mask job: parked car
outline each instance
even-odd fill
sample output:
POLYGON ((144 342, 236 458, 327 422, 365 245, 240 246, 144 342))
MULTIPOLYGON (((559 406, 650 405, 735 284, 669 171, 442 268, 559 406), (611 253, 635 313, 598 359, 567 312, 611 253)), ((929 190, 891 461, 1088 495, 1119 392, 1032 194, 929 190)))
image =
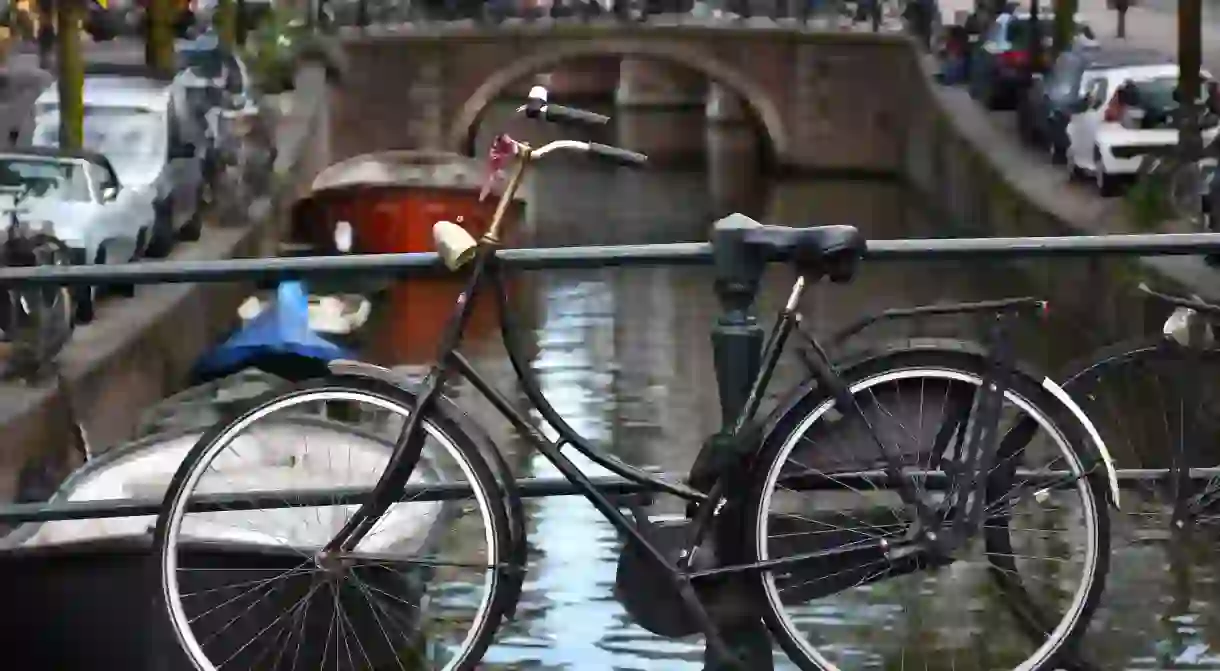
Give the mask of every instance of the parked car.
MULTIPOLYGON (((107 157, 125 186, 142 193, 151 190, 156 220, 150 235, 148 251, 149 256, 164 256, 170 252, 176 239, 195 240, 201 235, 203 222, 203 183, 202 132, 189 114, 180 89, 174 89, 169 81, 143 77, 87 75, 84 84, 84 147, 107 157)), ((36 100, 34 130, 31 144, 46 147, 58 146, 59 122, 57 86, 52 85, 36 100)))
MULTIPOLYGON (((20 216, 31 225, 62 240, 71 250, 74 264, 124 263, 139 260, 146 251, 155 220, 151 191, 125 188, 108 159, 96 152, 84 151, 68 152, 57 149, 23 147, 0 152, 0 189, 22 189, 26 195, 21 204, 24 211, 20 216)), ((82 287, 74 292, 77 322, 86 323, 93 319, 96 297, 95 287, 82 287)))
MULTIPOLYGON (((1176 63, 1113 68, 1102 71, 1092 79, 1084 96, 1075 106, 1066 130, 1068 146, 1066 159, 1070 176, 1091 175, 1103 196, 1115 195, 1123 184, 1138 174, 1144 155, 1174 150, 1180 137, 1175 123, 1179 70, 1176 63)), ((1215 114, 1205 114, 1202 120, 1204 143, 1211 143, 1218 131, 1215 114)), ((1202 72, 1205 83, 1212 79, 1210 73, 1202 72)))
MULTIPOLYGON (((969 87, 970 96, 982 102, 988 109, 1010 108, 1016 104, 1020 93, 1030 82, 1032 73, 1046 71, 1053 44, 1054 16, 1051 12, 1038 14, 1038 30, 1042 44, 1038 63, 1031 62, 1031 51, 1034 23, 1026 11, 999 14, 976 45, 970 58, 969 87)), ((1096 44, 1096 38, 1091 28, 1077 16, 1075 45, 1096 44)))
POLYGON ((1047 150, 1053 164, 1063 164, 1068 144, 1066 130, 1069 119, 1093 80, 1109 70, 1143 65, 1168 65, 1174 62, 1172 58, 1160 52, 1126 47, 1104 47, 1085 45, 1063 52, 1045 77, 1035 73, 1030 88, 1018 103, 1017 112, 1018 131, 1023 140, 1047 150))

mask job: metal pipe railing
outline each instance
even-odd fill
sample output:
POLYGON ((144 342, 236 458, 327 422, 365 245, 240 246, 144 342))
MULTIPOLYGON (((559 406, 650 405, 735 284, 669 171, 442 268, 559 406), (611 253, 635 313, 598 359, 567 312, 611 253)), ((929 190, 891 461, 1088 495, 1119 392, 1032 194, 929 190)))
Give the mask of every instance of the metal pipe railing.
MULTIPOLYGON (((285 280, 306 277, 350 277, 374 275, 415 276, 445 273, 444 267, 436 253, 406 253, 396 254, 237 259, 210 261, 165 261, 99 266, 0 268, 0 289, 21 285, 93 285, 285 280)), ((997 260, 1018 258, 1189 255, 1220 254, 1220 233, 1190 233, 1039 237, 903 239, 869 241, 865 259, 876 261, 928 261, 997 260)), ((670 244, 506 249, 497 254, 506 267, 522 270, 548 270, 671 265, 711 265, 712 243, 674 243, 670 244)))
MULTIPOLYGON (((321 489, 281 490, 199 495, 192 498, 189 510, 195 512, 245 511, 297 507, 323 507, 341 505, 360 505, 372 492, 372 487, 333 487, 321 489)), ((9 524, 145 516, 158 515, 162 506, 162 499, 132 498, 103 500, 13 504, 0 507, 0 522, 9 524)), ((890 477, 882 471, 862 471, 829 475, 816 474, 795 478, 800 482, 791 489, 805 491, 857 491, 887 487, 890 477)), ((463 500, 474 497, 469 484, 406 485, 401 502, 408 503, 463 500)), ((526 478, 516 482, 522 498, 537 498, 581 495, 582 491, 565 478, 526 478)), ((1170 469, 1127 469, 1119 473, 1120 486, 1125 489, 1136 489, 1169 482, 1175 476, 1170 469)), ((607 496, 625 496, 657 493, 655 487, 613 476, 590 478, 596 487, 607 496)), ((1036 471, 1018 470, 1015 475, 1026 485, 1067 483, 1074 479, 1069 471, 1036 471)), ((928 491, 943 491, 953 484, 944 471, 926 471, 907 475, 921 478, 921 486, 928 491)), ((1210 482, 1220 477, 1220 468, 1191 468, 1187 476, 1191 481, 1210 482)), ((666 479, 677 482, 681 474, 667 474, 666 479)))
MULTIPOLYGON (((239 259, 211 261, 168 261, 99 266, 0 268, 0 289, 22 286, 137 284, 280 280, 304 277, 362 277, 370 275, 415 276, 444 273, 444 267, 435 253, 239 259)), ((870 240, 865 259, 877 261, 947 261, 1053 257, 1194 255, 1220 253, 1220 233, 1086 236, 870 240)), ((497 254, 506 267, 522 270, 546 270, 669 265, 712 265, 713 257, 712 243, 677 243, 673 244, 510 249, 497 254)), ((9 523, 155 515, 161 502, 153 500, 126 499, 88 502, 34 503, 0 506, 0 522, 9 523)), ((528 496, 548 496, 574 494, 566 481, 522 480, 523 493, 528 496)), ((594 480, 611 494, 630 494, 644 491, 640 486, 613 477, 594 480)), ((1137 481, 1150 476, 1132 471, 1119 479, 1137 481)), ((363 492, 356 490, 347 494, 359 497, 363 492)))

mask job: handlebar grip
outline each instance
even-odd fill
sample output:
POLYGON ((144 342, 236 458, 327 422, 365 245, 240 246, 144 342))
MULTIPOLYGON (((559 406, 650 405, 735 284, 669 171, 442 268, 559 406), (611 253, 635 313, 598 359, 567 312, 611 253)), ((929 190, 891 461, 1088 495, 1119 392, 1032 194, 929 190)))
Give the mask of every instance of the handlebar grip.
POLYGON ((648 156, 644 154, 617 147, 594 142, 589 142, 589 153, 611 162, 630 167, 642 167, 648 164, 648 156))
POLYGON ((572 107, 549 103, 545 103, 541 101, 531 100, 531 104, 527 105, 526 110, 527 116, 534 118, 540 118, 545 121, 556 123, 591 126, 598 126, 605 125, 610 121, 610 117, 605 115, 572 107))

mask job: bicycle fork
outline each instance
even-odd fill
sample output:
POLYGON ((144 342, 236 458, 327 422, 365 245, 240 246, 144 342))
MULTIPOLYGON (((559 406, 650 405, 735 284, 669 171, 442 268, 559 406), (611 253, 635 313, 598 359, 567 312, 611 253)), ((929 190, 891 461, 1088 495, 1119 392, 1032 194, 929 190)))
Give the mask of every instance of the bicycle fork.
POLYGON ((374 487, 369 500, 361 504, 340 530, 319 552, 319 558, 338 552, 351 552, 372 529, 381 517, 397 500, 396 494, 406 486, 420 459, 427 436, 423 430, 423 419, 447 377, 452 360, 459 344, 480 284, 489 262, 494 259, 494 247, 481 245, 463 291, 459 294, 455 310, 442 333, 438 355, 422 385, 413 408, 395 442, 395 448, 389 461, 374 487))

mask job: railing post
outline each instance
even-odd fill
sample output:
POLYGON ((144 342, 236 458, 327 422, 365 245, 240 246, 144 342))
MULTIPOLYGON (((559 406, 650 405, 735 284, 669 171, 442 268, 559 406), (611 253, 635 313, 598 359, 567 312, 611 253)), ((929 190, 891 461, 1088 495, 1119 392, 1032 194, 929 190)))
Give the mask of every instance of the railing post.
MULTIPOLYGON (((722 417, 721 431, 712 437, 712 450, 732 450, 729 437, 741 409, 745 404, 753 381, 760 367, 763 331, 753 313, 753 306, 765 266, 762 260, 751 255, 739 244, 744 233, 756 224, 744 216, 735 214, 718 221, 713 230, 713 260, 715 272, 715 289, 722 311, 711 331, 713 353, 722 417)), ((752 671, 768 671, 773 668, 770 636, 760 619, 745 618, 730 622, 721 622, 721 628, 726 642, 746 668, 752 671)), ((705 656, 705 671, 721 671, 731 668, 726 660, 716 659, 709 651, 705 656)))

